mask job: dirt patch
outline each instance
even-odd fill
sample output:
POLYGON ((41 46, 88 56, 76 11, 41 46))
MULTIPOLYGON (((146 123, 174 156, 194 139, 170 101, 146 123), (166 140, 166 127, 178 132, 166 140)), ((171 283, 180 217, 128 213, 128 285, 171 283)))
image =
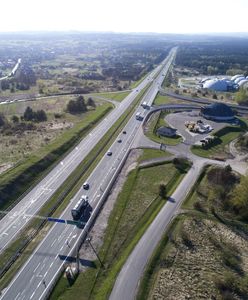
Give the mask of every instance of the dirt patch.
POLYGON ((8 163, 4 163, 6 164, 1 164, 0 167, 0 174, 11 168, 13 165, 14 164, 8 163))
MULTIPOLYGON (((176 238, 173 238, 162 255, 159 264, 152 291, 150 292, 149 299, 173 299, 177 300, 184 299, 222 299, 216 287, 215 283, 216 277, 223 279, 223 274, 227 271, 237 274, 224 264, 223 257, 224 251, 231 251, 232 255, 238 255, 241 262, 241 267, 244 272, 248 272, 248 259, 247 254, 248 240, 232 230, 225 225, 208 220, 203 220, 194 218, 190 218, 181 222, 181 234, 178 234, 176 238)), ((233 299, 242 299, 237 295, 233 295, 233 299)))
MULTIPOLYGON (((104 237, 104 233, 107 227, 108 223, 108 219, 110 215, 119 194, 124 184, 126 179, 129 172, 137 166, 137 161, 139 157, 144 151, 140 149, 133 149, 130 153, 123 168, 122 169, 111 191, 109 196, 106 201, 103 208, 100 213, 96 221, 91 230, 89 235, 91 238, 91 243, 97 251, 101 246, 103 242, 104 237)), ((96 260, 96 256, 90 246, 86 241, 82 246, 80 250, 80 258, 87 260, 96 260)), ((87 267, 82 267, 81 270, 82 271, 87 269, 87 267)))
POLYGON ((68 129, 72 128, 74 124, 72 122, 68 122, 64 121, 65 122, 49 122, 51 123, 47 124, 46 129, 49 130, 55 130, 64 129, 68 129))

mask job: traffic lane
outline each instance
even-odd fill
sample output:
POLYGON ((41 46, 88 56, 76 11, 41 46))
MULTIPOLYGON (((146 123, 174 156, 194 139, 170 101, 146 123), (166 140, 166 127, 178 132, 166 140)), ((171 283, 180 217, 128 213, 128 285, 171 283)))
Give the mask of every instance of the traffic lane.
POLYGON ((131 254, 122 269, 118 276, 112 292, 109 299, 112 300, 120 299, 131 300, 135 299, 138 283, 143 273, 145 267, 157 245, 161 239, 171 220, 193 185, 198 176, 204 163, 200 163, 191 168, 170 198, 174 201, 167 201, 155 219, 144 234, 131 254))
POLYGON ((89 196, 89 201, 97 201, 97 198, 99 198, 106 187, 108 185, 109 179, 115 171, 119 164, 122 158, 125 154, 129 147, 133 139, 133 135, 141 125, 141 123, 134 119, 129 126, 124 127, 127 134, 121 134, 122 142, 118 144, 118 139, 120 139, 120 134, 117 138, 110 149, 108 150, 112 152, 112 156, 108 156, 106 152, 102 158, 98 165, 91 174, 87 180, 87 183, 90 185, 88 190, 81 188, 77 196, 78 197, 84 193, 89 196), (95 193, 92 196, 92 191, 95 193))
POLYGON ((39 285, 41 281, 45 279, 48 284, 49 280, 49 273, 54 273, 54 271, 50 270, 55 264, 56 268, 55 271, 62 264, 61 257, 66 257, 70 250, 67 244, 68 237, 70 239, 70 243, 72 243, 72 240, 77 238, 81 230, 75 226, 67 225, 65 226, 61 224, 55 224, 49 232, 47 238, 40 244, 36 250, 35 255, 32 255, 30 258, 17 275, 17 279, 20 275, 22 280, 19 280, 17 285, 14 283, 18 282, 15 280, 8 289, 7 299, 15 299, 17 293, 22 296, 25 292, 25 297, 29 294, 30 298, 34 291, 32 287, 34 288, 39 285), (27 283, 32 279, 34 286, 33 285, 27 290, 27 283), (49 238, 54 234, 57 238, 49 238), (30 274, 30 270, 34 270, 33 273, 30 274), (21 272, 25 269, 25 272, 21 272), (13 297, 11 296, 13 292, 13 297))

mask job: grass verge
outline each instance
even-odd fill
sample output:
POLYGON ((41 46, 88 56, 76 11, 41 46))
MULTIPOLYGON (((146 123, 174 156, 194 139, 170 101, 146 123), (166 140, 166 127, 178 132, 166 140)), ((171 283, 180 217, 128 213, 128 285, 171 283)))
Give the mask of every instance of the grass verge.
POLYGON ((214 158, 218 156, 224 157, 228 156, 225 150, 225 146, 238 137, 245 130, 241 127, 231 126, 226 126, 213 134, 216 138, 216 140, 211 144, 205 148, 201 147, 203 146, 193 145, 191 148, 192 153, 199 156, 209 158, 214 158))
POLYGON ((120 102, 124 99, 129 95, 130 91, 124 91, 122 92, 116 92, 106 93, 92 94, 92 96, 96 96, 105 97, 103 98, 114 100, 120 102))
POLYGON ((158 158, 167 157, 172 156, 172 154, 166 151, 159 150, 155 149, 143 149, 143 155, 139 157, 138 161, 139 163, 142 162, 149 160, 152 160, 158 158))

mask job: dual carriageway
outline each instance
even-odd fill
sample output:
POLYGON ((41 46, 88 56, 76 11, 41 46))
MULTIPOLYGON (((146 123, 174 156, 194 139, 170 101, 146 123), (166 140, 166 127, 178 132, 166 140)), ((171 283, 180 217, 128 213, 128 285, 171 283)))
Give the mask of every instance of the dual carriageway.
MULTIPOLYGON (((90 186, 88 192, 81 187, 60 217, 62 219, 71 219, 71 210, 81 196, 86 194, 89 198, 89 204, 92 211, 89 219, 84 229, 69 225, 55 224, 44 239, 35 250, 28 260, 9 285, 3 292, 1 299, 44 299, 48 296, 61 273, 66 259, 74 255, 77 248, 82 242, 86 236, 91 224, 98 213, 109 191, 131 148, 134 141, 138 138, 142 130, 142 122, 136 120, 135 115, 141 110, 144 117, 148 114, 148 110, 144 109, 139 106, 135 111, 123 130, 127 134, 121 133, 110 147, 111 156, 105 155, 98 164, 87 180, 90 186)), ((119 106, 115 109, 83 140, 32 190, 0 221, 0 239, 1 247, 0 251, 2 252, 9 246, 11 242, 22 230, 31 218, 30 216, 37 214, 40 209, 49 199, 93 148, 112 125, 117 121, 120 116, 132 103, 140 92, 151 83, 151 85, 141 101, 146 103, 151 106, 164 79, 176 55, 176 48, 173 48, 167 58, 152 72, 123 100, 119 106)))

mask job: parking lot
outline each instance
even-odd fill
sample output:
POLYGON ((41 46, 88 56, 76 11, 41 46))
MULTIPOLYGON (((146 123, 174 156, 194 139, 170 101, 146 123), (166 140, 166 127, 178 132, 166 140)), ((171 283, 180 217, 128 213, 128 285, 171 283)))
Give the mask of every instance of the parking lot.
POLYGON ((216 122, 204 119, 203 117, 199 116, 199 111, 195 112, 191 111, 192 112, 181 112, 168 114, 165 118, 165 120, 169 125, 170 126, 177 129, 177 133, 181 135, 184 139, 184 142, 188 144, 193 144, 191 145, 198 143, 207 136, 212 133, 219 130, 229 124, 225 122, 216 122), (185 125, 185 122, 189 121, 198 122, 196 121, 201 120, 204 124, 204 125, 208 124, 213 128, 213 132, 199 133, 190 132, 185 125))

